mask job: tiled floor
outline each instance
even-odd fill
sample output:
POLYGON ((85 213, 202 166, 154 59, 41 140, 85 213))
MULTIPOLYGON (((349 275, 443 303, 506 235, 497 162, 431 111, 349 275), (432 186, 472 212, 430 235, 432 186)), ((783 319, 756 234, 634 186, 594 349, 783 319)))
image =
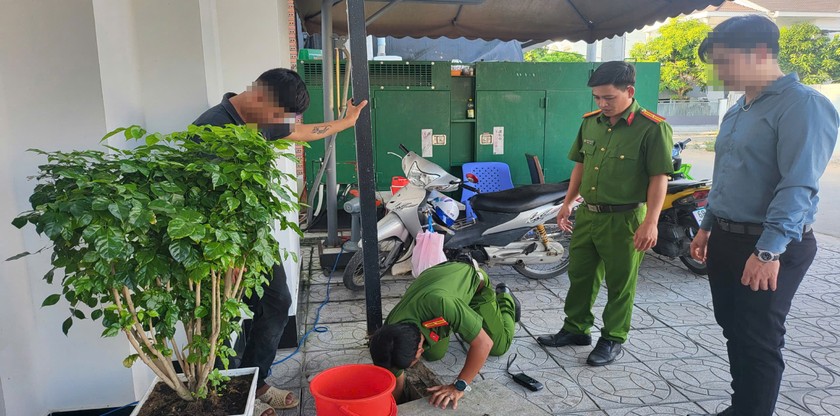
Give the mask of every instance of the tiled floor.
MULTIPOLYGON (((689 273, 680 263, 649 254, 642 263, 630 338, 619 361, 606 367, 594 368, 584 364, 591 347, 544 348, 535 342, 537 336, 558 331, 562 321, 564 297, 569 284, 566 276, 540 281, 524 278, 510 268, 500 267, 489 269, 493 282, 507 282, 523 303, 523 313, 511 351, 520 355, 513 366, 544 383, 545 389, 535 393, 526 391, 503 373, 508 356, 489 358, 480 375, 484 379, 496 379, 551 414, 588 415, 684 415, 689 413, 720 411, 728 405, 729 381, 727 358, 722 336, 714 320, 707 280, 689 273)), ((840 242, 821 242, 817 258, 794 300, 787 326, 786 370, 776 411, 778 415, 840 415, 840 242)), ((324 369, 342 364, 371 362, 364 344, 366 327, 363 291, 351 292, 344 287, 338 271, 329 285, 309 247, 304 246, 303 271, 310 270, 308 262, 313 261, 313 276, 303 275, 298 319, 305 322, 307 331, 312 328, 318 306, 329 292, 330 302, 321 310, 318 331, 312 332, 299 353, 274 368, 269 383, 294 391, 303 398, 301 408, 285 411, 281 415, 315 415, 314 401, 308 390, 308 380, 324 369)), ((445 380, 454 378, 464 362, 466 348, 462 343, 453 342, 448 353, 442 360, 425 364, 445 380)), ((389 312, 412 280, 410 276, 386 276, 382 281, 383 314, 389 312)), ((601 324, 600 316, 605 300, 601 295, 595 305, 596 327, 601 324)), ((292 350, 280 350, 277 359, 288 356, 292 350)))

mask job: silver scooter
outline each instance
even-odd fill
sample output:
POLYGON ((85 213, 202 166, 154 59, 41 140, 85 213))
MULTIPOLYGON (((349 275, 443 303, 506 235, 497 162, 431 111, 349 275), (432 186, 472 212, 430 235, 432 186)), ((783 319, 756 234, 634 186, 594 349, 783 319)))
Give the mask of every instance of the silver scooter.
MULTIPOLYGON (((510 265, 521 274, 532 279, 543 279, 558 276, 568 269, 568 243, 571 235, 561 231, 554 225, 552 234, 547 232, 544 223, 555 218, 566 195, 568 183, 523 186, 499 192, 478 193, 468 201, 476 215, 475 220, 460 220, 449 226, 436 219, 432 227, 445 236, 444 252, 450 261, 468 255, 485 266, 510 265)), ((463 188, 478 192, 478 190, 450 174, 442 168, 400 145, 405 154, 402 158, 402 168, 409 182, 386 203, 387 214, 377 223, 379 250, 379 271, 381 277, 399 260, 409 257, 415 239, 433 214, 429 196, 432 191, 451 192, 463 188)), ((346 287, 357 291, 364 287, 361 247, 353 256, 344 271, 343 280, 346 287)))

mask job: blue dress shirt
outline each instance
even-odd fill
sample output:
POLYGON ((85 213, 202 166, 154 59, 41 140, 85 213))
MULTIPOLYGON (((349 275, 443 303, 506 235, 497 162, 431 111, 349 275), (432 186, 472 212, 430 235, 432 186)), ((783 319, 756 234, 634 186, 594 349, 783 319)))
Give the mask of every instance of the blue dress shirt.
POLYGON ((818 201, 818 182, 830 159, 838 137, 838 113, 829 100, 815 90, 800 83, 797 74, 793 73, 780 78, 772 83, 747 107, 743 96, 724 116, 715 145, 714 180, 708 199, 707 211, 701 225, 702 229, 709 230, 717 217, 736 222, 761 224, 765 228, 755 248, 781 254, 792 240, 801 240, 804 226, 813 223, 818 201))

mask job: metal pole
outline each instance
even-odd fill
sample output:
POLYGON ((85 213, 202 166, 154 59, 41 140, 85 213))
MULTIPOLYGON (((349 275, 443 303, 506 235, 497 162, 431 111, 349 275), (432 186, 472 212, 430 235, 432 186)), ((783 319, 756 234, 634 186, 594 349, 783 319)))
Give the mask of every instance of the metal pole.
MULTIPOLYGON (((361 113, 355 128, 358 171, 362 217, 362 235, 363 263, 365 278, 365 286, 367 321, 367 329, 369 334, 382 326, 381 288, 378 261, 378 247, 376 222, 375 189, 371 119, 370 109, 373 105, 368 105, 361 113)), ((370 94, 368 64, 366 50, 366 36, 364 0, 347 0, 349 34, 352 64, 353 96, 357 103, 368 98, 370 94)))
MULTIPOLYGON (((332 0, 322 0, 322 65, 324 112, 324 123, 335 120, 334 111, 335 106, 334 99, 334 82, 333 75, 334 57, 332 22, 332 0)), ((337 223, 337 188, 336 167, 335 146, 336 134, 325 139, 326 184, 326 191, 327 235, 326 246, 333 247, 338 246, 337 223)), ((319 185, 314 183, 313 187, 319 185)))

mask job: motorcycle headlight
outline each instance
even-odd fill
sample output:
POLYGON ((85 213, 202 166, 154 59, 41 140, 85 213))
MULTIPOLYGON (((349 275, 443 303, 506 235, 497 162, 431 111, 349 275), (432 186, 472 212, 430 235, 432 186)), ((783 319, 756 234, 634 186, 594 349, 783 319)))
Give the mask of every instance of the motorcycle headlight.
POLYGON ((416 162, 411 165, 411 167, 406 174, 408 181, 417 186, 424 187, 441 176, 437 174, 428 173, 421 170, 416 162))

